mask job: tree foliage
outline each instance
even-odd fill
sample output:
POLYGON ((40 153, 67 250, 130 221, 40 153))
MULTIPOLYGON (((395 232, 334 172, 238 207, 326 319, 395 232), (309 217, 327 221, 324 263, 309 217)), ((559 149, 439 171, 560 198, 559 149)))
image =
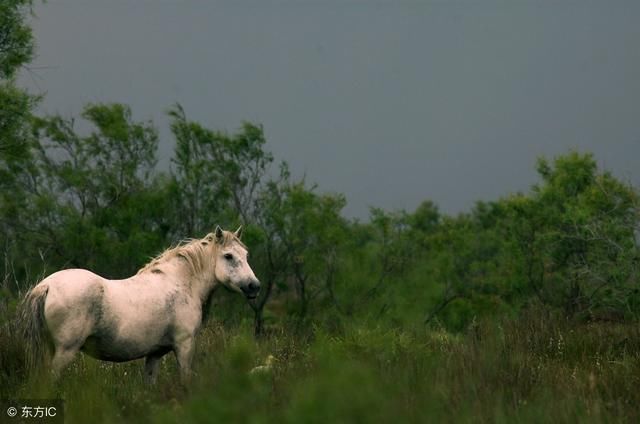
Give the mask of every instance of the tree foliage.
MULTIPOLYGON (((74 120, 56 116, 37 119, 33 126, 33 137, 28 161, 19 171, 17 181, 21 196, 15 197, 6 192, 3 201, 6 217, 10 219, 14 246, 24 251, 40 252, 50 267, 86 267, 113 276, 123 276, 134 271, 150 247, 157 249, 164 241, 170 225, 164 216, 166 201, 160 181, 155 178, 156 151, 158 139, 156 129, 149 123, 133 122, 128 106, 115 105, 88 105, 81 116, 94 127, 90 134, 83 136, 76 133, 74 120)), ((32 261, 24 266, 36 266, 32 261)))
MULTIPOLYGON (((34 43, 31 29, 26 22, 26 16, 31 6, 31 0, 3 0, 0 4, 0 166, 4 161, 14 162, 18 159, 23 157, 27 148, 25 141, 25 130, 35 98, 15 86, 14 81, 17 71, 32 59, 34 51, 34 43)), ((4 173, 4 179, 10 176, 4 173)))
POLYGON ((184 221, 178 229, 188 234, 200 233, 207 231, 220 221, 240 220, 245 223, 251 221, 255 199, 266 171, 273 160, 272 155, 264 150, 265 138, 261 127, 245 122, 240 131, 233 135, 208 129, 200 124, 187 119, 184 109, 178 103, 169 112, 172 133, 176 139, 173 178, 175 183, 177 208, 184 221))
POLYGON ((30 9, 32 2, 29 0, 3 0, 0 4, 0 79, 10 79, 14 77, 17 70, 23 65, 32 59, 34 51, 34 45, 32 31, 26 22, 26 16, 30 9))
POLYGON ((638 276, 637 267, 637 254, 638 193, 634 188, 619 181, 607 172, 598 172, 596 163, 592 155, 582 155, 574 152, 556 159, 552 164, 542 158, 538 163, 538 170, 543 182, 535 187, 530 198, 515 197, 508 202, 513 216, 514 241, 522 248, 523 259, 530 268, 529 282, 544 302, 561 304, 569 314, 580 313, 600 314, 604 311, 631 312, 628 302, 637 303, 638 276))

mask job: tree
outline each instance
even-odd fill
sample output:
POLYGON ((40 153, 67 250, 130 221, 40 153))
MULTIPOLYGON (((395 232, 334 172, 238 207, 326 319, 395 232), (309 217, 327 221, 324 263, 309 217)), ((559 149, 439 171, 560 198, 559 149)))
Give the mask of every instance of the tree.
POLYGON ((637 314, 639 286, 637 233, 638 219, 638 193, 634 188, 621 182, 607 172, 599 172, 592 154, 571 153, 557 158, 552 162, 541 158, 538 163, 538 170, 543 182, 535 186, 530 198, 513 198, 508 203, 514 220, 511 226, 514 241, 526 263, 526 279, 541 300, 547 303, 561 305, 570 317, 578 313, 596 316, 606 312, 620 314, 636 309, 637 314))
POLYGON ((21 212, 20 201, 23 197, 21 185, 25 176, 23 170, 29 166, 31 111, 37 99, 15 85, 15 77, 18 70, 33 58, 34 44, 31 28, 26 24, 26 18, 32 4, 30 0, 3 0, 0 4, 0 246, 4 249, 5 259, 0 267, 3 275, 10 275, 10 270, 6 269, 8 252, 14 244, 15 240, 12 224, 16 222, 21 212))
POLYGON ((172 162, 176 166, 173 174, 180 213, 184 220, 184 226, 180 229, 185 235, 197 234, 208 230, 219 221, 239 221, 250 224, 254 217, 254 201, 267 169, 273 160, 272 155, 264 150, 265 139, 262 127, 245 122, 240 131, 233 135, 208 129, 197 123, 187 119, 184 109, 178 103, 168 113, 172 119, 171 128, 176 140, 175 157, 172 162))
POLYGON ((499 231, 504 217, 499 203, 490 203, 478 202, 470 212, 453 217, 444 217, 428 239, 429 260, 432 264, 432 277, 442 290, 440 297, 430 309, 424 319, 426 324, 438 317, 446 316, 445 320, 449 327, 458 330, 464 328, 475 316, 493 314, 504 310, 505 303, 512 299, 512 282, 508 275, 508 253, 499 231))
POLYGON ((22 90, 17 88, 14 83, 14 78, 18 70, 32 59, 34 50, 34 45, 31 28, 26 24, 26 14, 30 9, 31 1, 25 0, 3 0, 0 4, 0 160, 12 160, 25 154, 26 146, 24 142, 25 128, 35 99, 22 90))
POLYGON ((315 193, 315 186, 308 187, 304 180, 292 181, 288 166, 283 162, 278 179, 269 181, 261 192, 256 202, 256 223, 259 227, 261 244, 260 251, 265 259, 261 265, 266 277, 263 281, 263 292, 257 302, 253 304, 256 320, 256 334, 261 333, 263 324, 263 310, 272 293, 274 285, 278 283, 282 289, 287 289, 291 284, 295 290, 297 299, 296 314, 300 323, 308 316, 310 302, 323 294, 329 294, 337 266, 337 253, 345 237, 346 223, 340 214, 346 202, 342 195, 315 193))
POLYGON ((0 78, 5 79, 10 79, 14 77, 17 70, 23 65, 32 59, 34 50, 34 43, 31 28, 25 23, 26 15, 33 3, 29 0, 3 0, 0 4, 0 78))
POLYGON ((264 309, 267 303, 271 298, 274 286, 285 278, 291 262, 290 252, 282 242, 281 238, 284 221, 281 212, 284 199, 286 195, 285 191, 290 179, 290 172, 286 163, 281 163, 278 178, 268 181, 260 192, 256 200, 256 207, 254 240, 258 241, 255 256, 258 260, 257 264, 261 278, 261 289, 260 296, 251 305, 254 312, 254 331, 256 336, 262 335, 264 328, 264 309))
POLYGON ((50 265, 61 267, 68 265, 86 268, 115 277, 130 275, 154 252, 164 245, 170 224, 166 219, 166 183, 155 175, 156 152, 158 140, 157 132, 151 123, 141 123, 133 121, 130 109, 123 105, 87 105, 81 116, 95 127, 88 136, 81 136, 74 129, 74 120, 56 116, 37 119, 34 125, 34 136, 30 153, 33 159, 20 182, 24 197, 4 203, 20 213, 20 219, 12 222, 13 232, 25 251, 40 251, 50 265))

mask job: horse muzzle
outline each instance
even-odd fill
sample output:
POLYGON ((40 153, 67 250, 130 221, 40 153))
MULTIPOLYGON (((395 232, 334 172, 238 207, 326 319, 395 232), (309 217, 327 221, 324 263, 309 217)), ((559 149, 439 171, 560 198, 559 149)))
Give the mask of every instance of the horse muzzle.
POLYGON ((242 291, 249 300, 254 299, 258 296, 260 289, 260 282, 257 280, 252 280, 241 286, 242 291))

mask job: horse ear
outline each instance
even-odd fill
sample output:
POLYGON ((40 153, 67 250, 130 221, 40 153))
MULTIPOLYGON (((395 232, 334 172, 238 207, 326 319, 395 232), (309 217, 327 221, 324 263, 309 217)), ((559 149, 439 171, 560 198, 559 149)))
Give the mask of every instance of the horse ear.
POLYGON ((243 228, 241 224, 235 232, 234 231, 234 236, 240 239, 242 235, 242 230, 243 228))
POLYGON ((224 237, 223 232, 223 231, 218 224, 215 230, 215 234, 216 242, 220 243, 222 242, 224 237))

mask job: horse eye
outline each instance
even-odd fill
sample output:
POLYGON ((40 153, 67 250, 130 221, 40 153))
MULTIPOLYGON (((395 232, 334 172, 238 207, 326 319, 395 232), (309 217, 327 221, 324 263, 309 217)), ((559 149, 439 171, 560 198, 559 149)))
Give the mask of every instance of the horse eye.
POLYGON ((224 258, 227 260, 231 260, 233 259, 233 255, 229 253, 225 253, 227 254, 224 254, 224 258))

